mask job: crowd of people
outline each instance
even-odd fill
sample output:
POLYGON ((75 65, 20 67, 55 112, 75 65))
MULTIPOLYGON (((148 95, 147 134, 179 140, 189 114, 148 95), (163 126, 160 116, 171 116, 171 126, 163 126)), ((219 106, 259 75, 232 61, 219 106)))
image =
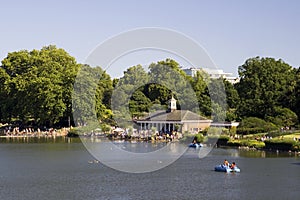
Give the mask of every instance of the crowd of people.
POLYGON ((45 128, 41 130, 40 128, 35 128, 29 127, 25 128, 21 128, 17 126, 15 127, 8 126, 3 129, 3 135, 8 137, 27 136, 27 137, 34 136, 64 136, 66 135, 68 131, 67 128, 63 128, 59 130, 52 128, 45 128))

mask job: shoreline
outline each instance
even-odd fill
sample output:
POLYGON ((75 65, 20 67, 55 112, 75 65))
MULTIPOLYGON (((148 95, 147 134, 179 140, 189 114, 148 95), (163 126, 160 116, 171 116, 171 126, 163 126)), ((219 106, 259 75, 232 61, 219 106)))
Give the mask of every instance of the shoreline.
MULTIPOLYGON (((59 135, 58 133, 54 134, 48 134, 44 133, 42 134, 30 134, 8 135, 0 135, 0 138, 10 139, 33 138, 39 139, 48 138, 64 137, 65 138, 81 138, 79 137, 88 138, 95 138, 104 137, 113 142, 114 141, 120 141, 135 142, 133 143, 140 142, 159 143, 180 142, 180 140, 179 139, 175 139, 171 140, 167 139, 152 140, 149 138, 111 138, 104 135, 88 136, 83 136, 71 137, 66 134, 60 133, 59 135)), ((260 147, 237 145, 233 145, 229 143, 222 141, 222 139, 218 139, 218 140, 214 145, 217 148, 229 148, 242 150, 253 151, 258 151, 279 152, 283 152, 294 153, 300 155, 300 150, 291 148, 291 146, 282 146, 282 144, 286 141, 281 141, 282 143, 275 143, 274 142, 272 146, 269 145, 264 147, 260 147)), ((213 144, 212 144, 208 142, 201 143, 207 146, 213 146, 213 144)))

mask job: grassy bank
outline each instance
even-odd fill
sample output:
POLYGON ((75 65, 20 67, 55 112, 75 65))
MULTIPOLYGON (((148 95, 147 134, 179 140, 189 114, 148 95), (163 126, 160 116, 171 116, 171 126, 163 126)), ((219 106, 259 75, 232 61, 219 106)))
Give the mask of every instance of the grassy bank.
POLYGON ((253 134, 244 136, 242 139, 235 139, 231 138, 228 136, 222 136, 218 139, 217 144, 219 146, 243 147, 246 147, 260 149, 273 150, 294 151, 299 151, 300 149, 300 133, 295 133, 287 135, 278 136, 273 138, 271 137, 265 137, 266 134, 260 134, 262 133, 258 134, 253 134))
POLYGON ((288 150, 295 151, 299 151, 300 143, 299 141, 296 141, 292 139, 271 139, 273 140, 268 140, 264 142, 265 144, 265 149, 272 150, 279 150, 290 151, 288 150))
POLYGON ((228 146, 245 147, 261 149, 265 147, 265 143, 261 141, 245 139, 241 139, 243 140, 229 140, 227 143, 228 146))

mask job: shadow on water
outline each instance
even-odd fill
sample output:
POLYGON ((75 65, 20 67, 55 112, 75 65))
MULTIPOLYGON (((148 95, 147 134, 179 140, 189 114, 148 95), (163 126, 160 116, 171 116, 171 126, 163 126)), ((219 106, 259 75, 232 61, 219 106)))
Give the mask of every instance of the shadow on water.
POLYGON ((255 158, 271 158, 290 157, 299 157, 299 154, 296 152, 278 151, 257 150, 249 150, 234 148, 219 148, 215 149, 216 154, 222 155, 224 156, 229 154, 232 157, 236 157, 255 158))
POLYGON ((298 163, 291 163, 292 165, 296 165, 300 166, 300 162, 298 163))

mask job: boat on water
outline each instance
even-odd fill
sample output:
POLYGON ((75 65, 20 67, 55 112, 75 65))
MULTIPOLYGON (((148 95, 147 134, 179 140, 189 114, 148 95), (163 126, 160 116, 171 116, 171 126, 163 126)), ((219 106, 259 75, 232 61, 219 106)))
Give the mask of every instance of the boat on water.
POLYGON ((215 166, 215 171, 224 172, 228 172, 226 173, 233 172, 240 172, 240 167, 239 169, 236 165, 234 168, 230 168, 230 167, 223 164, 215 166))
POLYGON ((201 143, 191 143, 190 142, 189 147, 194 148, 199 148, 203 146, 201 143))

